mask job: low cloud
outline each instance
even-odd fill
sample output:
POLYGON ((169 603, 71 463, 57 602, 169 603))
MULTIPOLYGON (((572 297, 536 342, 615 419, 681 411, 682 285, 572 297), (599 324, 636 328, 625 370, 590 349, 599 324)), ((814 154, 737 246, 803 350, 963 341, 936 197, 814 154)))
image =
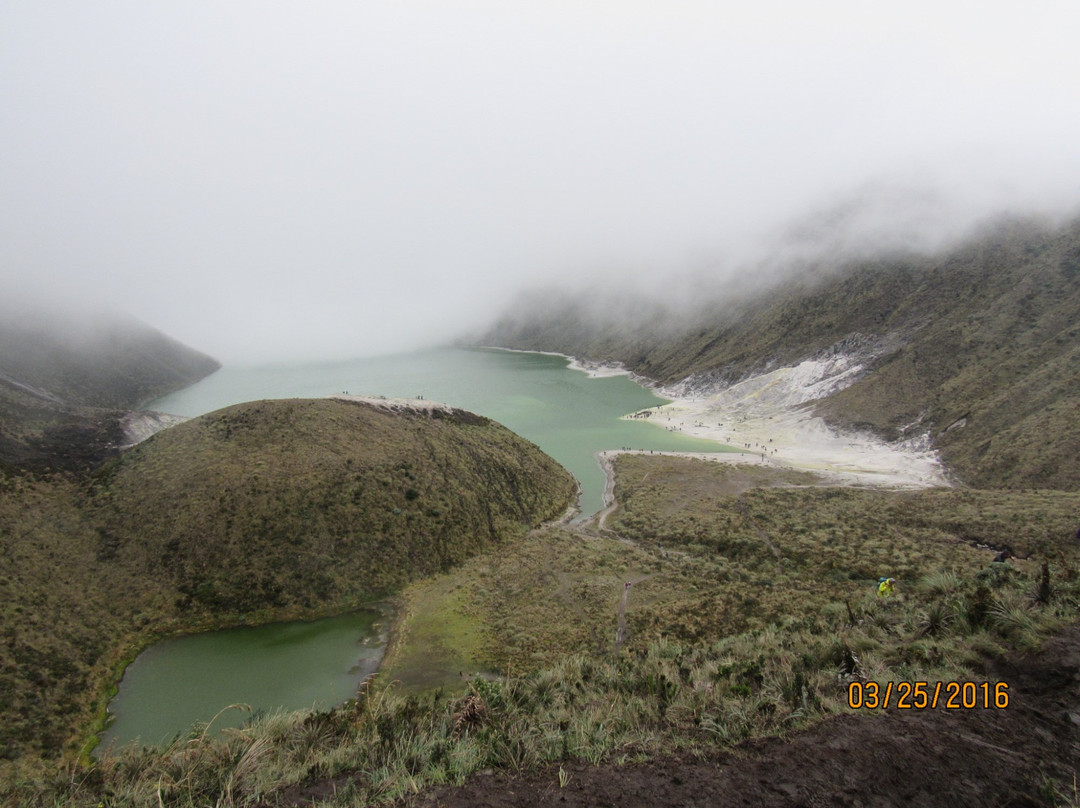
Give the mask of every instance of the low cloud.
POLYGON ((338 356, 405 349, 477 328, 522 289, 544 283, 669 288, 671 275, 732 277, 788 250, 930 249, 962 234, 980 219, 1005 213, 1064 215, 1080 204, 1080 107, 1075 103, 1080 57, 1069 35, 1080 28, 1080 8, 1073 2, 870 5, 863 3, 652 3, 326 2, 305 6, 248 1, 168 7, 130 2, 55 5, 15 2, 1 8, 0 231, 5 248, 1 291, 9 298, 31 286, 64 300, 109 302, 226 361, 338 356))

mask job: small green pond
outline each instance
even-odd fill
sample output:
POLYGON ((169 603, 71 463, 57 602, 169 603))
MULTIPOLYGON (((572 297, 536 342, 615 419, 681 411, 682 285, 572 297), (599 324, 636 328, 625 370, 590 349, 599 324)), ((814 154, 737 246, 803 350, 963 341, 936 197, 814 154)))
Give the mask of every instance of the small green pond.
POLYGON ((166 742, 198 721, 206 723, 218 715, 212 726, 216 729, 240 726, 255 712, 307 709, 325 709, 354 697, 359 684, 377 669, 385 644, 386 618, 377 611, 367 610, 309 622, 293 622, 226 630, 163 640, 141 653, 126 670, 118 692, 109 709, 115 719, 103 736, 100 749, 135 741, 148 745, 166 742), (247 704, 252 710, 225 709, 234 704, 247 704))

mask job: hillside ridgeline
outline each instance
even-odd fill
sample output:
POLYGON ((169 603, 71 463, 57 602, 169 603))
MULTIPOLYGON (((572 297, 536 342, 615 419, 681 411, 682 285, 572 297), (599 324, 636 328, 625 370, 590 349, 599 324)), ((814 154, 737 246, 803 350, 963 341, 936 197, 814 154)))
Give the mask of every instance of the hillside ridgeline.
POLYGON ((1080 325, 1080 220, 1055 230, 1023 222, 999 223, 946 254, 933 257, 898 256, 806 268, 784 284, 735 302, 718 290, 688 313, 661 303, 624 296, 587 302, 548 292, 504 317, 480 342, 520 349, 556 351, 597 361, 616 361, 659 383, 706 394, 780 366, 794 366, 805 360, 847 354, 864 368, 849 386, 815 402, 815 412, 838 426, 869 430, 889 440, 926 436, 961 481, 979 487, 1038 487, 1076 490, 1080 485, 1080 325))
POLYGON ((119 312, 76 312, 30 306, 17 312, 0 312, 0 469, 77 470, 96 466, 115 453, 125 440, 122 422, 126 414, 149 400, 192 384, 221 367, 215 360, 176 341, 149 326, 119 312))

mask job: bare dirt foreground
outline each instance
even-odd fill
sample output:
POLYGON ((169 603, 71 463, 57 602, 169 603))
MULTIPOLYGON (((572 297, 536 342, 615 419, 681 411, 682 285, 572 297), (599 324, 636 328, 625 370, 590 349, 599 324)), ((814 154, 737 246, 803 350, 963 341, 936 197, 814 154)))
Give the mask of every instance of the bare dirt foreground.
MULTIPOLYGON (((479 774, 460 787, 442 787, 421 793, 403 804, 403 808, 506 808, 522 806, 703 808, 707 806, 829 806, 922 808, 980 806, 1010 808, 1058 805, 1077 806, 1076 778, 1080 772, 1080 626, 1071 627, 1046 643, 1041 651, 1018 660, 987 662, 986 680, 1010 684, 1007 709, 937 710, 850 714, 835 717, 814 728, 788 737, 750 741, 709 761, 664 759, 645 764, 593 766, 574 761, 563 764, 565 786, 561 787, 558 766, 515 777, 505 773, 479 774)), ((302 806, 330 797, 350 781, 347 775, 286 792, 275 805, 302 806)))
POLYGON ((836 806, 1052 806, 1055 788, 1072 796, 1074 778, 1080 765, 1080 627, 1074 627, 1046 644, 1042 652, 1017 664, 997 664, 987 671, 988 679, 1010 683, 1011 699, 1007 709, 911 711, 891 710, 885 715, 844 715, 785 740, 771 739, 751 742, 710 762, 667 760, 625 767, 565 765, 570 780, 560 789, 557 767, 516 779, 502 774, 476 777, 461 788, 442 788, 412 800, 409 807, 560 806, 836 806))

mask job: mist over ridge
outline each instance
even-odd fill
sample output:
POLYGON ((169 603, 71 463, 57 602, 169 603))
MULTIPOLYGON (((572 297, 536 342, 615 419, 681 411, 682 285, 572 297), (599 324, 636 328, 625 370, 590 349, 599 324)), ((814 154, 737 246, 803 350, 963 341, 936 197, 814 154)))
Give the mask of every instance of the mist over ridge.
POLYGON ((0 232, 5 244, 0 299, 36 290, 52 299, 116 306, 227 363, 331 358, 405 350, 477 329, 521 290, 541 284, 680 290, 671 299, 696 298, 695 277, 738 286, 767 267, 798 266, 804 253, 936 248, 962 236, 975 222, 1004 214, 1060 216, 1077 211, 1080 163, 1074 146, 1080 127, 1074 80, 1080 59, 1067 33, 1080 25, 1080 9, 1064 1, 1021 11, 1004 3, 942 6, 916 2, 894 11, 838 0, 805 8, 782 4, 534 3, 509 8, 486 1, 327 3, 310 10, 242 1, 225 5, 198 1, 178 11, 116 1, 57 12, 23 2, 0 10, 5 70, 0 71, 0 232), (688 275, 687 291, 668 279, 688 275))

